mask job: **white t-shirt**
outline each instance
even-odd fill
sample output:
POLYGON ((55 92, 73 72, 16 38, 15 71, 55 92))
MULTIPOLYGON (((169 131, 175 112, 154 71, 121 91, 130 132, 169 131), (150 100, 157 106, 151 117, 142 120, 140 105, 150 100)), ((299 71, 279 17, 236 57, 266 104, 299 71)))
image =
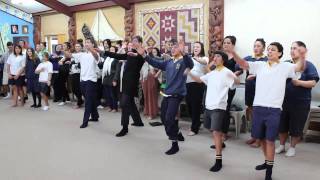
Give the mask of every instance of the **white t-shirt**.
POLYGON ((40 72, 39 77, 39 82, 48 82, 49 74, 52 74, 53 72, 53 66, 51 62, 47 61, 45 62, 43 62, 38 65, 36 69, 36 71, 37 71, 43 68, 43 71, 40 72))
MULTIPOLYGON (((204 75, 205 73, 205 71, 206 65, 204 65, 200 63, 193 58, 192 58, 194 65, 195 66, 191 69, 191 73, 195 76, 200 77, 204 75)), ((196 82, 189 76, 187 76, 186 84, 187 83, 196 82)), ((205 60, 208 64, 209 60, 207 57, 206 57, 201 57, 201 60, 205 60)))
MULTIPOLYGON (((13 54, 11 54, 8 59, 7 64, 9 64, 10 65, 10 69, 11 75, 17 75, 20 70, 25 67, 26 63, 26 59, 25 56, 19 55, 17 56, 13 54)), ((24 75, 24 73, 20 74, 23 75, 24 75)))
POLYGON ((205 103, 206 109, 210 110, 219 109, 226 110, 227 104, 228 94, 229 88, 231 88, 234 83, 234 78, 236 77, 232 71, 231 71, 227 68, 223 67, 220 71, 218 70, 214 70, 205 75, 200 77, 200 78, 207 86, 207 91, 205 103))
POLYGON ((287 78, 291 78, 295 79, 299 78, 300 73, 296 73, 295 70, 296 65, 286 62, 282 62, 270 65, 266 62, 259 61, 255 62, 248 62, 250 74, 257 75, 256 82, 256 88, 254 101, 252 106, 259 106, 275 108, 281 108, 282 106, 285 93, 286 83, 287 78))
POLYGON ((79 59, 80 65, 80 81, 86 81, 91 80, 89 81, 97 82, 97 64, 95 59, 91 52, 79 52, 81 53, 72 54, 72 55, 75 59, 79 59))

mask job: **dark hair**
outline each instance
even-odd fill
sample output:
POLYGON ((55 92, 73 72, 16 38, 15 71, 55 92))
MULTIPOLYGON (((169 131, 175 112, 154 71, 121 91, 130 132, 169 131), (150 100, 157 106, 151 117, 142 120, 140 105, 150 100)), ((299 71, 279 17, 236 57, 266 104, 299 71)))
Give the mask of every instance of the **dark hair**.
POLYGON ((77 39, 77 42, 81 44, 82 43, 83 45, 83 39, 77 39))
POLYGON ((76 41, 75 45, 79 44, 81 47, 82 49, 83 47, 83 43, 77 42, 76 41))
POLYGON ((104 41, 103 39, 103 45, 104 45, 106 41, 110 49, 111 45, 111 40, 109 39, 105 39, 104 41))
POLYGON ((112 46, 109 48, 113 47, 111 48, 115 48, 115 52, 119 51, 117 50, 119 49, 115 46, 112 46))
POLYGON ((90 38, 86 38, 85 40, 87 41, 88 40, 94 45, 95 44, 94 40, 90 38))
POLYGON ((14 54, 15 56, 22 55, 23 55, 22 52, 22 47, 19 45, 15 45, 14 48, 14 54), (20 53, 18 54, 16 54, 16 49, 15 51, 16 47, 18 47, 20 49, 20 53))
POLYGON ((19 42, 23 42, 25 46, 25 41, 21 39, 20 38, 19 42))
POLYGON ((138 42, 143 43, 143 40, 141 36, 137 35, 133 37, 132 40, 135 39, 139 40, 138 41, 138 42))
POLYGON ((9 41, 8 43, 7 41, 7 48, 9 46, 13 46, 13 43, 9 41))
POLYGON ((260 42, 265 49, 266 44, 265 40, 262 38, 258 38, 258 40, 257 38, 255 42, 260 42))
POLYGON ((166 41, 173 44, 173 45, 178 43, 179 42, 175 39, 173 38, 168 41, 166 41))
POLYGON ((29 60, 35 60, 36 56, 35 50, 32 48, 27 48, 26 55, 26 59, 29 60), (32 53, 32 59, 30 59, 29 55, 27 53, 30 49, 32 53))
POLYGON ((71 48, 71 46, 70 42, 64 42, 64 43, 70 51, 71 48))
POLYGON ((48 60, 49 56, 49 53, 48 52, 44 52, 43 55, 44 58, 45 56, 48 60))
MULTIPOLYGON (((193 44, 200 44, 201 48, 201 50, 199 54, 200 57, 204 57, 205 56, 204 45, 202 42, 198 41, 193 44)), ((192 57, 194 57, 194 51, 192 54, 192 57)))
POLYGON ((271 42, 269 46, 276 46, 278 50, 279 53, 280 51, 281 55, 279 57, 279 59, 281 59, 283 55, 283 46, 278 42, 272 42, 272 44, 271 42))
POLYGON ((226 36, 223 41, 227 40, 225 39, 230 39, 231 43, 234 45, 236 45, 236 37, 234 36, 228 35, 230 36, 226 36))
POLYGON ((221 56, 223 61, 223 65, 224 64, 228 61, 228 55, 222 51, 218 51, 220 50, 216 51, 212 54, 216 55, 217 54, 221 56))
MULTIPOLYGON (((156 47, 155 47, 152 49, 157 51, 157 56, 160 57, 161 57, 161 55, 160 50, 156 47)), ((154 55, 152 54, 151 52, 152 56, 154 55)))
POLYGON ((45 47, 47 47, 47 43, 45 42, 43 42, 39 43, 41 44, 45 47))
POLYGON ((295 43, 300 47, 302 47, 307 48, 304 42, 300 41, 296 41, 293 43, 295 43))
POLYGON ((122 45, 122 40, 119 40, 115 43, 118 45, 122 45))

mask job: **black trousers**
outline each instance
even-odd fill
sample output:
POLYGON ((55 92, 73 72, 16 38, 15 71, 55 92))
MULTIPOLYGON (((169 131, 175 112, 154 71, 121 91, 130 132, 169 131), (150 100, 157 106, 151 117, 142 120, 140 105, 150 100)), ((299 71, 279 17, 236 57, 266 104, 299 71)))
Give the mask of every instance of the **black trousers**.
POLYGON ((90 115, 92 119, 97 119, 99 118, 99 114, 97 110, 97 104, 96 99, 97 92, 96 94, 97 87, 97 83, 92 81, 82 81, 81 84, 81 90, 83 95, 84 93, 85 101, 85 108, 83 120, 83 123, 88 123, 90 117, 90 115))
POLYGON ((236 92, 236 89, 233 90, 229 89, 228 93, 228 97, 226 111, 226 115, 224 117, 224 122, 227 122, 225 123, 224 123, 223 130, 222 130, 224 134, 227 134, 229 130, 230 122, 230 110, 231 104, 236 92))
POLYGON ((179 130, 178 124, 178 120, 176 120, 176 116, 179 109, 179 106, 183 98, 182 96, 177 96, 179 97, 164 97, 161 104, 161 120, 164 125, 166 133, 170 140, 176 141, 178 136, 179 130))
POLYGON ((190 115, 192 120, 191 131, 195 132, 193 133, 198 133, 200 126, 201 126, 200 117, 203 106, 202 104, 203 100, 204 90, 205 87, 204 84, 200 83, 192 82, 193 83, 188 83, 186 84, 187 88, 187 92, 186 101, 188 108, 189 115, 190 115))
POLYGON ((59 72, 58 79, 58 83, 57 81, 59 89, 58 92, 59 90, 59 95, 61 95, 61 98, 63 102, 70 101, 69 92, 68 94, 67 86, 68 76, 69 76, 68 74, 60 73, 59 72))
POLYGON ((60 89, 59 84, 60 86, 59 79, 59 74, 57 73, 53 73, 52 76, 52 81, 51 79, 52 83, 53 90, 54 92, 53 91, 54 95, 54 101, 58 101, 61 100, 61 96, 60 89))
POLYGON ((76 96, 77 100, 77 105, 80 106, 83 104, 82 93, 81 94, 80 83, 80 73, 75 73, 77 74, 72 74, 72 91, 75 96, 76 96))
POLYGON ((121 120, 121 124, 122 126, 127 128, 129 124, 129 117, 131 116, 135 124, 136 123, 142 123, 141 117, 134 100, 134 96, 130 96, 126 94, 122 94, 120 104, 122 109, 121 120))
POLYGON ((103 90, 102 79, 100 78, 98 79, 97 80, 97 106, 101 105, 101 100, 103 96, 103 90))

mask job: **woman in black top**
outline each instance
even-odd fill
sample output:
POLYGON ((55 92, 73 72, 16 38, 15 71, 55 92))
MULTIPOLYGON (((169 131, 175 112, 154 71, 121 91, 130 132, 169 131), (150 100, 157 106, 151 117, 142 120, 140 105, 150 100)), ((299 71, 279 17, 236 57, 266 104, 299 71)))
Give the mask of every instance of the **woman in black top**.
MULTIPOLYGON (((105 51, 104 55, 119 60, 125 59, 126 63, 124 68, 123 81, 122 93, 120 103, 122 110, 121 123, 123 127, 122 130, 115 136, 120 137, 124 136, 128 133, 129 117, 130 115, 135 123, 131 124, 134 126, 144 126, 139 113, 136 106, 134 99, 138 94, 138 87, 140 76, 140 71, 144 63, 144 58, 140 55, 134 56, 130 56, 126 54, 122 54, 112 53, 108 51, 105 51)), ((142 37, 138 36, 134 36, 132 40, 133 47, 141 46, 142 42, 142 37)), ((131 52, 138 53, 134 48, 131 52)))
POLYGON ((38 83, 39 75, 35 73, 35 70, 40 63, 40 59, 37 56, 33 48, 28 48, 26 54, 26 68, 25 70, 27 82, 27 90, 32 93, 33 101, 33 105, 31 105, 31 107, 36 108, 41 107, 41 97, 38 83), (38 103, 37 105, 36 100, 38 97, 38 103))

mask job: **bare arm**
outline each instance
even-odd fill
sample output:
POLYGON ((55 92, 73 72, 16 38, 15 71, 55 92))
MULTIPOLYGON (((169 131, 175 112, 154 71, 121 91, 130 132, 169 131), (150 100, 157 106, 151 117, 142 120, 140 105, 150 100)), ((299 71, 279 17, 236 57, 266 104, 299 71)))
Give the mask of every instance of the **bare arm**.
POLYGON ((94 57, 96 61, 99 61, 99 56, 97 51, 96 51, 92 48, 93 49, 89 49, 89 50, 94 57))
POLYGON ((188 74, 192 79, 198 83, 203 83, 203 82, 200 78, 200 77, 193 75, 190 71, 188 74))
POLYGON ((239 64, 242 69, 247 70, 249 69, 249 65, 247 61, 240 57, 237 53, 233 51, 234 52, 230 52, 233 54, 234 58, 234 60, 235 60, 237 64, 239 64))
POLYGON ((314 80, 305 81, 299 80, 292 80, 292 83, 296 86, 298 86, 306 88, 310 88, 310 89, 314 87, 315 87, 315 86, 317 82, 314 80))

